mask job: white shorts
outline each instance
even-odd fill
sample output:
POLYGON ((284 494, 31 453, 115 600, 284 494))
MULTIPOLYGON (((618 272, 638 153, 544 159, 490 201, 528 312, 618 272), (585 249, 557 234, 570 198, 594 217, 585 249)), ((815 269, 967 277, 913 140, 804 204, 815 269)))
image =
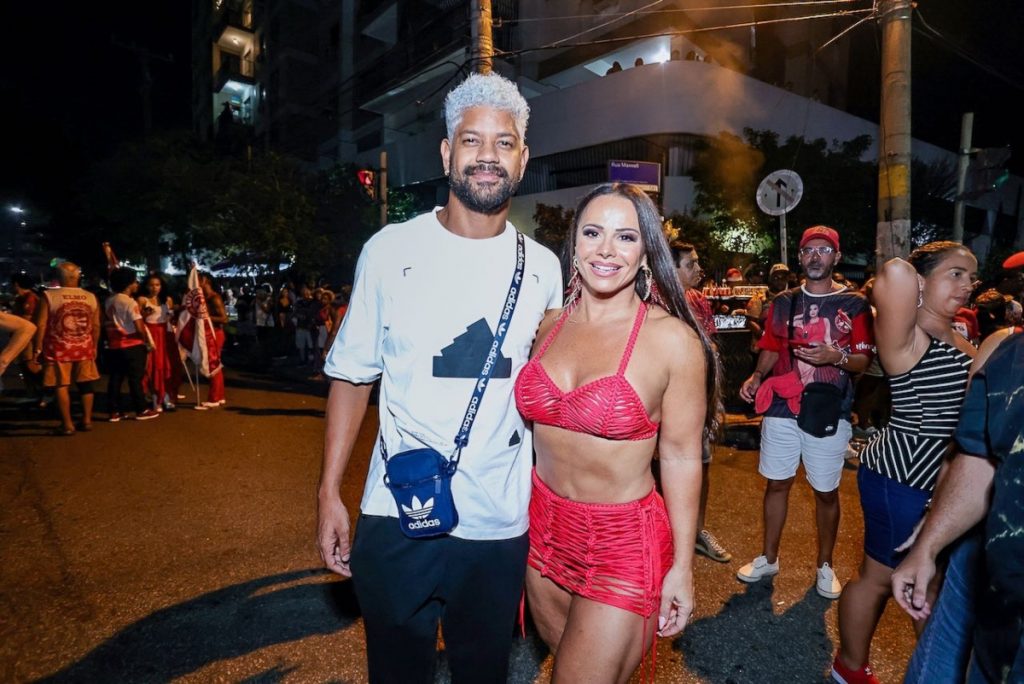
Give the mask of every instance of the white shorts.
POLYGON ((795 476, 802 458, 808 482, 818 492, 830 492, 836 489, 840 482, 847 448, 852 434, 852 428, 849 421, 841 419, 834 435, 822 438, 813 437, 799 429, 796 419, 769 417, 763 417, 762 422, 759 473, 770 480, 784 480, 795 476))

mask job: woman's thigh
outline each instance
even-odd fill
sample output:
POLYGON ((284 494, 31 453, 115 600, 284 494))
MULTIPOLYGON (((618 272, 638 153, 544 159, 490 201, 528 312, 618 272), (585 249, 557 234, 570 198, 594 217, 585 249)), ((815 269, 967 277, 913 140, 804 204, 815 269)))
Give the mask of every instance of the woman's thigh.
POLYGON ((531 617, 542 639, 553 653, 557 651, 568 616, 572 594, 549 579, 541 576, 540 572, 532 566, 527 566, 525 586, 531 617))
POLYGON ((657 613, 646 618, 619 608, 574 595, 571 600, 567 618, 555 658, 552 684, 564 684, 580 682, 607 683, 625 683, 640 664, 642 657, 653 641, 657 625, 657 613))

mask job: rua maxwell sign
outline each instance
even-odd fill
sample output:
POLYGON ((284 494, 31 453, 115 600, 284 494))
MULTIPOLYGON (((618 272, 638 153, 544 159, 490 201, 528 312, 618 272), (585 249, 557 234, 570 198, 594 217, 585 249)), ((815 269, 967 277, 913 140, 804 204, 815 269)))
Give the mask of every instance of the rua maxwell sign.
POLYGON ((613 182, 628 183, 638 186, 642 191, 654 193, 660 192, 661 163, 620 160, 610 160, 608 164, 608 181, 613 182))

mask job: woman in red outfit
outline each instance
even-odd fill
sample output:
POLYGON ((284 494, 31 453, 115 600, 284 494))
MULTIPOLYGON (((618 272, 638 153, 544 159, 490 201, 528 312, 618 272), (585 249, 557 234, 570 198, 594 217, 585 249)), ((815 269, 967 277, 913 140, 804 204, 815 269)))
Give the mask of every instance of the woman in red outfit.
POLYGON ((147 358, 145 375, 143 379, 143 389, 149 397, 153 410, 162 411, 166 408, 173 408, 172 400, 168 395, 168 381, 171 375, 171 365, 168 355, 168 346, 167 333, 173 309, 173 302, 166 292, 164 281, 159 273, 150 273, 144 284, 144 295, 140 295, 137 300, 146 325, 149 330, 154 346, 147 358))
POLYGON ((515 382, 518 409, 533 425, 536 465, 530 511, 531 525, 527 593, 532 615, 542 637, 555 654, 552 682, 627 682, 658 635, 671 636, 682 631, 693 609, 692 563, 701 478, 702 435, 712 428, 718 374, 708 339, 687 308, 655 206, 644 193, 629 185, 607 184, 593 191, 581 202, 563 261, 570 290, 565 307, 542 320, 532 357, 515 382), (652 464, 657 446, 664 499, 655 489, 652 464))

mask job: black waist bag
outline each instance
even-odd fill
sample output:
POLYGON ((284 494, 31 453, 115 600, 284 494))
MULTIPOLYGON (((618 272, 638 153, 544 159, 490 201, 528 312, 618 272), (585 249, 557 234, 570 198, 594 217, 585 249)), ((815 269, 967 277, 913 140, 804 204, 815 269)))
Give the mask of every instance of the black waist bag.
POLYGON ((831 383, 813 382, 805 386, 802 393, 800 412, 797 418, 798 426, 806 433, 819 438, 828 437, 836 434, 842 411, 843 393, 841 389, 831 383))

